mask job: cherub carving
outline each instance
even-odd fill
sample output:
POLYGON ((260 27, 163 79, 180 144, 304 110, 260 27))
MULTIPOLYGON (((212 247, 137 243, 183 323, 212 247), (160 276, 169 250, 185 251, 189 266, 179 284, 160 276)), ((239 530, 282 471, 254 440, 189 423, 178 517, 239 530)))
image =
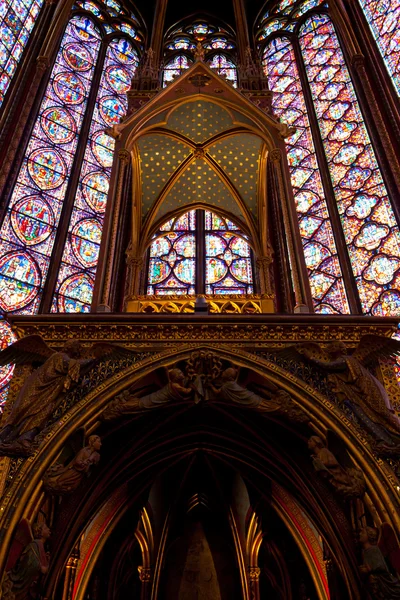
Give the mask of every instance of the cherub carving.
POLYGON ((109 421, 124 415, 129 415, 134 414, 141 410, 147 410, 171 402, 178 402, 184 400, 189 400, 193 392, 193 387, 185 387, 185 376, 180 369, 175 368, 168 371, 169 380, 168 384, 159 390, 148 395, 139 398, 128 391, 126 391, 116 397, 104 411, 102 417, 104 421, 109 421))
POLYGON ((49 564, 49 556, 45 549, 45 544, 51 534, 50 530, 44 521, 33 526, 33 533, 29 522, 24 518, 19 525, 11 547, 4 575, 1 586, 0 597, 5 600, 30 600, 39 599, 40 595, 40 591, 38 585, 41 576, 47 573, 49 564))
POLYGON ((101 438, 97 435, 91 435, 88 439, 88 444, 79 450, 71 461, 65 465, 58 461, 48 469, 43 478, 43 484, 46 491, 52 494, 64 495, 73 493, 90 473, 91 467, 96 466, 100 460, 101 438))
POLYGON ((134 353, 118 345, 98 343, 86 349, 79 341, 73 340, 67 341, 61 351, 56 352, 48 346, 40 336, 32 335, 22 339, 11 345, 0 353, 0 365, 37 363, 41 364, 26 380, 19 393, 8 415, 2 420, 0 434, 0 455, 21 456, 28 456, 32 450, 32 444, 35 438, 48 423, 54 411, 62 400, 64 393, 76 385, 83 370, 91 368, 96 361, 106 356, 133 354, 134 353))
POLYGON ((209 384, 216 397, 220 397, 227 402, 232 402, 255 409, 260 412, 272 412, 280 410, 280 404, 272 399, 265 399, 261 397, 237 383, 237 377, 238 373, 236 369, 229 367, 222 372, 222 385, 218 388, 212 383, 209 384))
POLYGON ((341 465, 334 454, 328 448, 319 436, 312 436, 308 441, 308 447, 312 454, 313 464, 314 468, 318 473, 327 478, 330 484, 338 493, 346 498, 357 497, 362 497, 365 492, 365 481, 364 476, 361 470, 351 466, 346 467, 341 465))
POLYGON ((388 557, 392 567, 397 571, 399 570, 399 562, 398 557, 399 551, 399 547, 390 524, 384 523, 380 530, 374 527, 365 527, 360 532, 359 537, 362 548, 363 563, 360 567, 360 571, 365 577, 367 589, 371 596, 375 600, 393 600, 400 599, 400 583, 399 579, 390 573, 384 554, 385 548, 389 545, 395 545, 397 550, 396 559, 392 560, 388 557))
POLYGON ((400 440, 400 422, 392 407, 386 390, 369 369, 375 365, 380 357, 384 358, 397 356, 400 352, 400 342, 393 339, 374 335, 368 335, 363 337, 355 351, 351 354, 343 342, 332 342, 323 349, 316 343, 309 342, 295 345, 279 353, 283 357, 295 360, 306 360, 320 367, 326 371, 329 384, 339 400, 351 409, 366 429, 383 444, 392 445, 398 445, 400 440))

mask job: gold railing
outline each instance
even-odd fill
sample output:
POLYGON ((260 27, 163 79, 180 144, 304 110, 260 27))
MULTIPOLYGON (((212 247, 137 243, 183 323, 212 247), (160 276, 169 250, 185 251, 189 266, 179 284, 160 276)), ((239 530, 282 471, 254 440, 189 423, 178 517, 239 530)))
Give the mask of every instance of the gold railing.
POLYGON ((275 313, 273 300, 270 296, 264 295, 249 294, 250 295, 173 295, 165 296, 147 295, 130 297, 127 302, 126 312, 145 313, 149 314, 160 313, 193 313, 197 310, 212 314, 258 314, 275 313))

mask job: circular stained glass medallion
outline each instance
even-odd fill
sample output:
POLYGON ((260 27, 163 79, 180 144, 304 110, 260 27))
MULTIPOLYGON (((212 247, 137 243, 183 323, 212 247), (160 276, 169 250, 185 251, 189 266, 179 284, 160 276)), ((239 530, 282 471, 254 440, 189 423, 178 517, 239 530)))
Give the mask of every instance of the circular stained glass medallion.
POLYGON ((14 231, 18 238, 25 244, 29 246, 38 244, 48 238, 51 233, 54 226, 54 217, 53 212, 48 203, 38 196, 31 196, 20 199, 14 206, 11 213, 11 220, 14 231))
POLYGON ((60 100, 68 104, 73 104, 73 105, 82 103, 85 97, 85 89, 84 85, 77 75, 69 72, 64 72, 56 75, 53 81, 53 90, 60 100))
POLYGON ((138 57, 135 51, 130 43, 125 39, 121 39, 119 40, 114 40, 110 45, 115 58, 120 62, 124 64, 138 64, 138 57))
POLYGON ((101 239, 101 224, 95 219, 84 219, 76 224, 72 230, 71 241, 73 252, 81 264, 85 267, 92 267, 96 265, 98 257, 101 239))
POLYGON ((112 66, 107 68, 106 73, 106 78, 109 84, 114 91, 118 93, 122 93, 126 92, 130 89, 131 83, 131 78, 130 74, 128 70, 121 67, 112 66))
POLYGON ((112 166, 113 158, 114 144, 114 140, 110 136, 103 132, 99 132, 93 136, 92 141, 92 150, 94 155, 102 167, 106 168, 110 168, 112 166))
POLYGON ((101 172, 92 172, 85 176, 82 182, 82 191, 85 199, 91 208, 95 211, 103 214, 106 208, 108 190, 109 188, 109 182, 108 177, 101 172))
POLYGON ((93 279, 86 274, 79 273, 69 277, 61 284, 58 295, 58 308, 60 312, 65 312, 69 313, 74 312, 89 312, 92 299, 94 284, 93 279))
POLYGON ((87 71, 91 68, 92 64, 92 57, 88 50, 81 44, 76 43, 72 42, 65 45, 63 52, 63 56, 67 64, 75 71, 83 72, 87 71))
POLYGON ((37 295, 41 280, 40 274, 35 262, 27 253, 17 251, 6 254, 0 258, 0 308, 6 312, 10 312, 18 310, 28 305, 37 295))
POLYGON ((28 159, 28 172, 35 183, 41 190, 48 190, 57 188, 64 182, 66 175, 66 166, 64 161, 60 154, 51 148, 42 148, 32 152, 28 159))
POLYGON ((59 107, 52 107, 45 110, 40 117, 41 126, 47 137, 53 142, 57 144, 65 144, 71 141, 74 137, 76 133, 76 124, 74 119, 66 109, 59 107))
MULTIPOLYGON (((5 321, 0 321, 0 350, 4 349, 17 340, 17 338, 12 331, 10 326, 5 321)), ((0 367, 0 391, 6 385, 8 384, 11 379, 14 369, 14 365, 9 365, 0 367)))
POLYGON ((116 124, 120 122, 121 117, 125 116, 126 112, 126 105, 122 99, 112 96, 108 96, 101 99, 99 107, 100 113, 105 122, 109 125, 116 124))

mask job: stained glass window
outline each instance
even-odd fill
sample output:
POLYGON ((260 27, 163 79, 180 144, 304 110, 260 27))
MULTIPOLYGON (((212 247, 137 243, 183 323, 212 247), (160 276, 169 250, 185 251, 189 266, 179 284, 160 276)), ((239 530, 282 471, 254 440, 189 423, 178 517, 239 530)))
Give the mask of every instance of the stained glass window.
MULTIPOLYGON (((7 365, 0 368, 0 412, 6 400, 8 392, 9 383, 12 377, 14 369, 14 365, 7 365)), ((6 321, 0 319, 0 350, 4 349, 8 346, 16 341, 17 339, 10 326, 6 321)))
POLYGON ((234 53, 230 53, 230 50, 234 50, 236 45, 233 31, 201 21, 195 21, 175 29, 170 34, 166 40, 165 49, 164 87, 171 81, 181 74, 183 70, 189 68, 192 63, 190 56, 194 51, 199 42, 205 51, 207 62, 236 87, 237 83, 237 73, 234 53), (171 51, 184 50, 186 53, 181 53, 174 56, 171 51), (217 50, 223 50, 227 52, 214 54, 217 50), (233 61, 228 55, 232 54, 233 61))
POLYGON ((209 65, 211 68, 216 70, 218 74, 226 78, 226 80, 232 83, 234 87, 237 87, 237 72, 236 67, 232 61, 228 59, 225 55, 221 54, 215 54, 209 63, 209 65))
POLYGON ((226 219, 206 210, 205 215, 205 281, 207 294, 253 294, 253 279, 250 247, 243 235, 233 223, 226 219))
POLYGON ((100 45, 100 33, 88 17, 74 17, 67 25, 42 103, 23 160, 4 221, 0 231, 0 309, 7 312, 32 313, 37 312, 50 262, 50 258, 80 134, 100 45))
POLYGON ((387 69, 392 79, 398 94, 400 97, 400 4, 399 0, 359 0, 361 6, 363 10, 376 41, 385 63, 387 69))
POLYGON ((24 50, 28 42, 44 2, 44 0, 1 0, 0 5, 0 108, 8 90, 24 50))
POLYGON ((190 67, 191 63, 188 58, 184 55, 177 55, 165 66, 163 76, 163 82, 164 88, 170 82, 182 74, 182 72, 190 67))
POLYGON ((278 38, 269 43, 265 51, 263 61, 265 72, 268 77, 270 90, 274 92, 273 99, 274 114, 287 124, 296 128, 295 133, 285 141, 299 225, 309 277, 315 312, 327 313, 348 313, 349 309, 342 275, 319 169, 303 92, 296 63, 293 45, 287 38, 278 38))
POLYGON ((107 135, 104 130, 116 123, 126 114, 127 106, 126 94, 138 62, 138 56, 130 42, 124 39, 111 41, 108 48, 91 123, 89 135, 81 170, 78 187, 59 273, 55 297, 52 310, 63 312, 89 312, 91 303, 105 211, 114 150, 114 139, 107 135))
POLYGON ((375 314, 400 314, 400 235, 376 158, 358 103, 348 70, 333 26, 326 14, 310 17, 300 30, 300 44, 316 113, 349 254, 362 306, 363 312, 375 314))
POLYGON ((185 214, 164 224, 155 236, 150 248, 147 293, 161 295, 206 293, 211 294, 247 294, 254 293, 251 250, 246 238, 236 225, 227 219, 210 212, 199 209, 185 214), (199 281, 200 273, 205 273, 204 279, 199 281), (202 265, 198 261, 205 261, 202 265))
POLYGON ((178 218, 168 222, 160 229, 150 247, 147 293, 160 295, 187 294, 194 294, 196 281, 196 211, 191 211, 178 218))

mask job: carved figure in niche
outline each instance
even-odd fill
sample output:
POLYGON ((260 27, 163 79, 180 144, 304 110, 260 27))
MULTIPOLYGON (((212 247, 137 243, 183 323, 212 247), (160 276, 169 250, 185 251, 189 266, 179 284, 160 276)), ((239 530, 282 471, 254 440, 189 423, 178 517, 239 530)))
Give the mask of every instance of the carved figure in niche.
POLYGON ((73 493, 90 473, 92 466, 96 466, 100 460, 101 438, 97 435, 91 435, 88 439, 88 445, 82 448, 66 466, 59 462, 51 466, 44 475, 43 482, 45 490, 51 494, 64 495, 73 493))
POLYGON ((135 353, 116 345, 99 343, 84 349, 79 341, 73 340, 67 341, 61 351, 56 352, 48 346, 40 336, 32 335, 22 339, 11 345, 0 353, 0 366, 11 363, 18 364, 28 364, 37 363, 41 364, 25 381, 9 413, 2 421, 2 427, 0 431, 0 455, 21 456, 28 456, 32 451, 32 444, 36 436, 48 423, 53 413, 60 403, 65 393, 77 384, 83 369, 88 370, 99 360, 106 356, 133 354, 135 353))
POLYGON ((185 376, 181 369, 175 368, 168 371, 169 380, 168 384, 159 390, 150 394, 140 398, 132 395, 128 390, 116 397, 104 411, 102 417, 106 421, 112 420, 124 415, 134 414, 141 410, 147 410, 171 402, 188 401, 193 393, 193 387, 185 387, 185 376))
POLYGON ((360 571, 366 577, 366 586, 368 591, 374 600, 393 600, 400 599, 400 583, 399 579, 391 574, 378 543, 379 530, 372 527, 366 527, 361 530, 359 538, 362 546, 362 551, 363 563, 360 567, 360 571))
POLYGON ((29 600, 40 599, 39 581, 41 576, 47 574, 49 563, 49 556, 45 549, 45 544, 51 534, 50 530, 44 521, 39 523, 33 527, 33 534, 29 522, 24 518, 20 523, 12 544, 1 587, 1 592, 0 597, 4 600, 29 600))
POLYGON ((280 353, 280 355, 294 360, 305 359, 326 370, 328 382, 340 401, 348 406, 354 413, 366 429, 379 441, 381 448, 390 451, 391 446, 394 450, 400 449, 400 421, 395 414, 386 390, 378 380, 368 369, 377 364, 379 358, 395 357, 400 351, 400 342, 393 339, 372 335, 367 335, 362 338, 355 352, 351 355, 343 342, 331 342, 324 350, 316 343, 297 344, 280 353))
POLYGON ((365 480, 362 471, 353 467, 343 467, 338 461, 335 455, 329 449, 319 436, 312 436, 308 441, 308 448, 311 450, 314 469, 321 475, 327 478, 330 484, 338 493, 346 498, 357 497, 362 497, 365 492, 365 480))
POLYGON ((216 397, 221 397, 228 402, 232 402, 253 408, 260 412, 272 412, 280 410, 280 404, 273 399, 266 399, 262 398, 253 392, 238 384, 236 380, 238 373, 236 369, 229 367, 222 372, 222 385, 218 388, 211 383, 210 386, 216 397))

